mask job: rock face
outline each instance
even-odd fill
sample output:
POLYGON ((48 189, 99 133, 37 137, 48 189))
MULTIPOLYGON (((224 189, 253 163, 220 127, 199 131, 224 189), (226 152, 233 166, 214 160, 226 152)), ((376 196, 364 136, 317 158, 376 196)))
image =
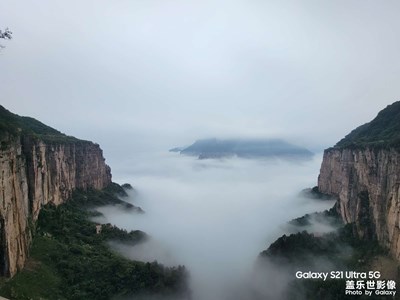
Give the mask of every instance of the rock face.
POLYGON ((332 195, 337 198, 337 209, 345 223, 354 223, 359 237, 365 239, 377 239, 381 245, 389 249, 395 259, 400 260, 400 151, 399 143, 400 109, 400 102, 396 102, 380 112, 374 120, 357 128, 336 145, 335 147, 325 150, 318 181, 318 187, 320 192, 332 195))
POLYGON ((106 165, 99 145, 86 141, 79 140, 60 142, 45 142, 39 138, 34 138, 23 135, 15 136, 10 135, 1 139, 0 159, 0 276, 13 276, 18 270, 22 268, 27 257, 32 237, 32 229, 38 217, 41 207, 49 202, 57 205, 68 199, 74 189, 103 188, 111 182, 111 175, 110 168, 106 165))
POLYGON ((400 153, 395 150, 376 150, 366 149, 362 150, 350 149, 329 149, 325 151, 318 182, 318 186, 321 192, 336 196, 338 200, 337 207, 345 223, 355 223, 358 234, 361 238, 372 239, 377 239, 383 246, 387 247, 396 258, 400 260, 400 243, 399 239, 400 233, 399 225, 400 203, 400 153))

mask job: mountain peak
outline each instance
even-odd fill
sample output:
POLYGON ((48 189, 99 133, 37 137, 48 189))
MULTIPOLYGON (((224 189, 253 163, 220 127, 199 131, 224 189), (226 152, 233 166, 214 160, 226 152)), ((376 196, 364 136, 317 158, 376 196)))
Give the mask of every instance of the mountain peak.
POLYGON ((283 140, 277 139, 221 139, 211 138, 209 139, 203 139, 195 141, 192 145, 182 149, 179 153, 187 155, 197 156, 201 159, 214 158, 220 158, 236 156, 246 158, 257 158, 276 157, 297 158, 295 157, 309 158, 314 154, 307 149, 293 145, 283 140))

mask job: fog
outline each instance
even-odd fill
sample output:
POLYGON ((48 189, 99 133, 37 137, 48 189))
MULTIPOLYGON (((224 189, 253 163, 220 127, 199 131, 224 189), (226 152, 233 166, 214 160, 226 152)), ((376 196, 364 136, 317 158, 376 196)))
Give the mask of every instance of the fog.
MULTIPOLYGON (((208 300, 237 299, 251 287, 251 278, 258 254, 278 237, 287 231, 287 221, 311 212, 324 210, 333 207, 333 201, 325 201, 309 199, 299 196, 301 189, 315 185, 322 156, 318 155, 312 161, 256 160, 244 159, 200 160, 170 152, 136 155, 124 163, 124 168, 114 168, 117 183, 130 182, 137 191, 128 200, 145 210, 145 214, 122 213, 119 209, 104 207, 99 209, 106 217, 99 221, 108 222, 129 230, 143 230, 152 237, 149 242, 131 248, 120 245, 112 245, 131 259, 155 261, 168 265, 184 264, 190 272, 193 300, 208 300)), ((320 227, 321 231, 326 231, 326 225, 320 227)), ((319 231, 317 223, 315 230, 319 231)))
MULTIPOLYGON (((1 104, 15 113, 33 117, 67 134, 99 143, 112 170, 114 182, 131 182, 138 192, 129 201, 145 210, 145 215, 125 213, 110 207, 101 209, 109 222, 128 229, 141 229, 152 236, 151 242, 131 249, 113 245, 132 259, 157 260, 168 265, 185 264, 190 271, 195 300, 219 300, 236 295, 251 274, 257 254, 284 232, 298 230, 287 225, 287 221, 304 214, 328 208, 333 204, 299 197, 298 191, 316 184, 321 156, 307 162, 233 160, 219 161, 201 161, 171 153, 159 152, 177 146, 188 145, 199 138, 281 138, 317 152, 333 145, 355 127, 371 120, 381 109, 399 99, 400 1, 341 0, 333 1, 307 0, 216 0, 187 1, 133 0, 1 0, 0 5, 0 30, 9 27, 13 32, 13 40, 0 42, 6 47, 0 51, 0 74, 1 104)), ((315 222, 313 230, 324 232, 332 229, 329 225, 315 222)), ((279 273, 268 273, 276 279, 279 273)))

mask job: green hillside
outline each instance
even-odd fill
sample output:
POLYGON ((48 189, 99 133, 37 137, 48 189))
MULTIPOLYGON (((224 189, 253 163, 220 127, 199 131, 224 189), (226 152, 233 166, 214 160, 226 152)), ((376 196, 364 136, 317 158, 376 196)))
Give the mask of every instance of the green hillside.
POLYGON ((388 106, 377 114, 378 115, 370 122, 360 126, 351 132, 334 146, 338 148, 359 147, 373 147, 384 148, 391 147, 400 148, 400 100, 388 106))
POLYGON ((8 135, 15 136, 23 135, 28 136, 40 139, 49 142, 75 142, 79 140, 75 138, 68 136, 53 128, 48 126, 33 118, 29 117, 23 117, 12 113, 0 105, 0 138, 2 139, 8 135))

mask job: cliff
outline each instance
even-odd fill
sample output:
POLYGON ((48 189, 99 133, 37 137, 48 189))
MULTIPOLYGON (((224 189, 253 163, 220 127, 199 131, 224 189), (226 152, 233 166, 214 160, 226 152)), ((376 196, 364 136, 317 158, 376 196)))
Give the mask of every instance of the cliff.
POLYGON ((48 203, 53 203, 57 205, 67 200, 71 195, 73 190, 79 188, 85 190, 89 188, 101 189, 111 183, 111 175, 110 168, 106 165, 99 145, 67 136, 33 119, 14 115, 0 106, 0 139, 1 143, 0 152, 0 276, 12 276, 23 267, 28 254, 32 236, 32 230, 37 219, 42 206, 48 203))
POLYGON ((396 102, 380 112, 376 118, 369 123, 363 125, 353 131, 332 148, 325 150, 318 180, 318 187, 320 192, 332 195, 337 198, 337 209, 345 223, 353 223, 360 239, 376 240, 383 246, 389 249, 391 253, 396 259, 400 261, 400 151, 398 145, 400 129, 400 102, 396 102))

